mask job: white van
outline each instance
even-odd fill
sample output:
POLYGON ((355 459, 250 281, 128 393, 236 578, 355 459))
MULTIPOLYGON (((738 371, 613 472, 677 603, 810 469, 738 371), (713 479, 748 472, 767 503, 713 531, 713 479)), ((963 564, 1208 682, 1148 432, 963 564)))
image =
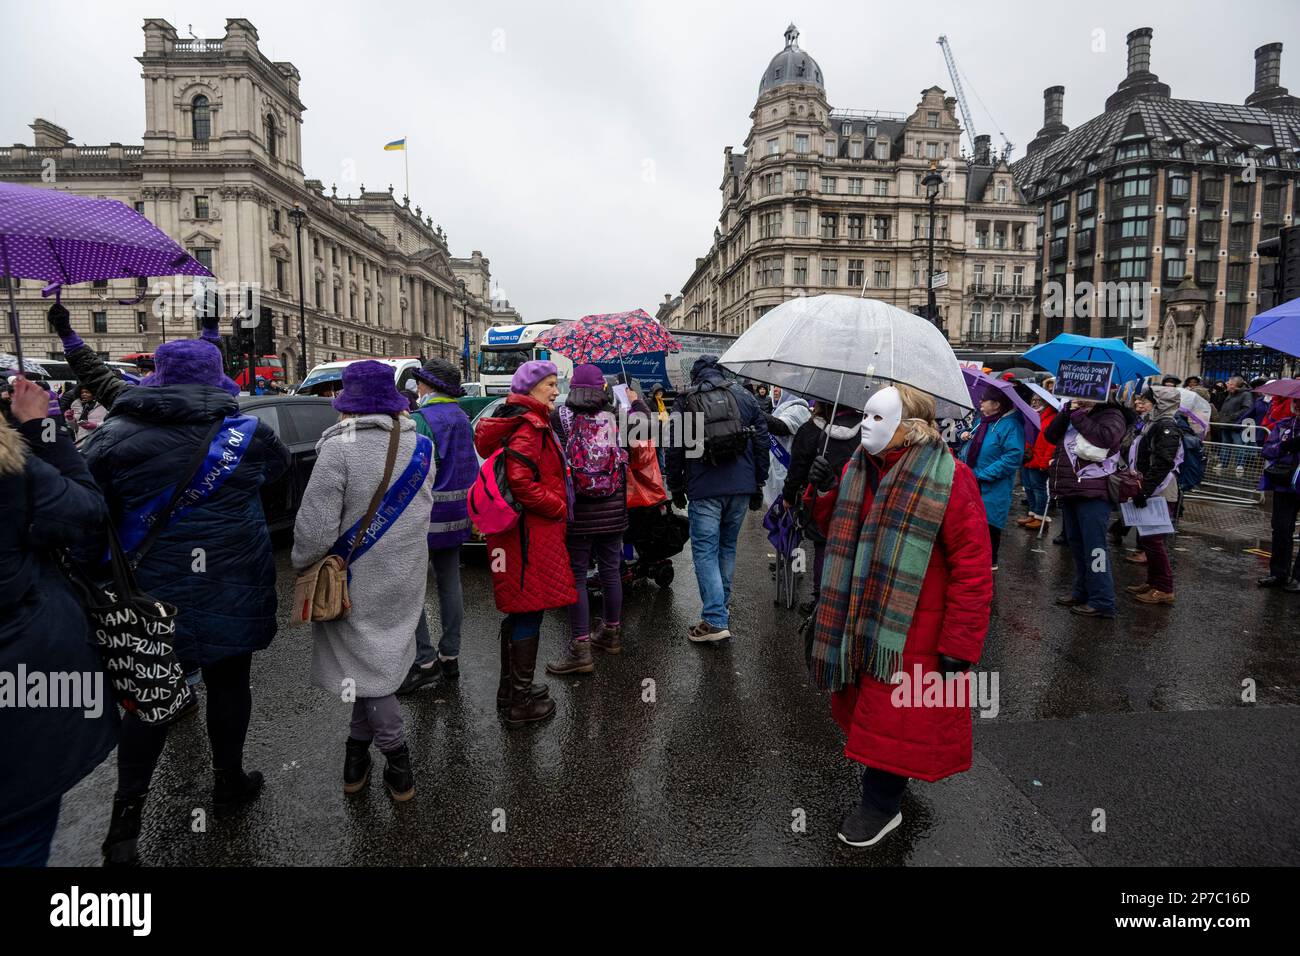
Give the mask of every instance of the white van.
POLYGON ((419 359, 414 357, 360 359, 323 363, 315 366, 306 377, 294 390, 294 394, 332 396, 341 390, 341 381, 344 368, 356 361, 378 361, 393 368, 397 389, 405 395, 415 395, 414 371, 422 367, 419 359))

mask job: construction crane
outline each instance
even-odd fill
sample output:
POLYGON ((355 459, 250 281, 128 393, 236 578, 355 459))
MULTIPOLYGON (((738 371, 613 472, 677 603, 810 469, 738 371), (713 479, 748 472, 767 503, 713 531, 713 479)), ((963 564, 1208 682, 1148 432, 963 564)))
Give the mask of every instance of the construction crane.
MULTIPOLYGON (((967 136, 970 140, 972 155, 975 156, 975 144, 976 128, 965 96, 956 62, 946 35, 941 35, 937 41, 942 50, 946 64, 962 114, 967 136)), ((999 127, 998 132, 1003 141, 1002 159, 1009 160, 1013 150, 1013 145, 999 127)), ((976 91, 971 88, 995 127, 999 126, 976 91)))

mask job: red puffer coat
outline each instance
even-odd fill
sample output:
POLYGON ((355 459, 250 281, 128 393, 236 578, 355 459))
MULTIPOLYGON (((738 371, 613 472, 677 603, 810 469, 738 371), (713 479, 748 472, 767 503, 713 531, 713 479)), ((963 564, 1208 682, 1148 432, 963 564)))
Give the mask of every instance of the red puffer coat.
MULTIPOLYGON (((992 597, 991 546, 978 484, 968 466, 957 461, 950 496, 939 535, 936 540, 902 658, 903 670, 911 683, 918 663, 924 675, 938 670, 938 654, 977 663, 988 631, 992 597)), ((863 673, 855 687, 847 687, 832 696, 832 714, 847 736, 845 755, 854 761, 907 777, 935 781, 970 768, 972 757, 972 718, 970 706, 895 706, 892 699, 895 688, 863 673)), ((885 467, 892 469, 901 455, 901 451, 886 453, 885 467)), ((869 491, 863 503, 863 516, 870 508, 872 497, 869 491)))
POLYGON ((538 481, 529 467, 513 457, 508 458, 507 477, 512 494, 525 510, 515 528, 486 538, 497 609, 508 614, 567 607, 578 600, 565 542, 568 511, 566 464, 549 422, 550 408, 528 396, 510 394, 500 416, 481 420, 475 429, 475 446, 484 459, 508 442, 511 449, 535 463, 541 476, 538 481))
POLYGON ((1047 470, 1050 466, 1056 446, 1046 439, 1045 433, 1056 413, 1051 407, 1045 407, 1040 412, 1040 429, 1031 447, 1031 457, 1026 466, 1031 469, 1042 470, 1047 470))

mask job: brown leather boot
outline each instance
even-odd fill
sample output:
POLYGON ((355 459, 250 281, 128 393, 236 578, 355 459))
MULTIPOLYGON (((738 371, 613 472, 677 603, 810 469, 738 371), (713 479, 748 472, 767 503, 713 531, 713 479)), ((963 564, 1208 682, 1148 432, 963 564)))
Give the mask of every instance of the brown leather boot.
MULTIPOLYGON (((509 652, 510 636, 507 624, 503 621, 499 633, 500 665, 500 677, 496 700, 496 705, 498 710, 504 709, 510 705, 510 656, 509 652)), ((549 698, 549 688, 546 684, 538 682, 531 685, 531 695, 536 698, 549 698)))
POLYGON ((550 674, 561 675, 573 673, 592 673, 594 669, 590 640, 571 640, 562 656, 558 659, 547 663, 546 670, 550 674))
POLYGON ((548 697, 539 698, 532 695, 532 683, 539 645, 539 637, 509 641, 510 693, 509 705, 504 712, 506 726, 513 728, 529 723, 548 719, 555 715, 556 703, 548 697))
POLYGON ((622 652, 622 625, 612 626, 604 625, 597 634, 592 634, 591 641, 593 646, 608 654, 616 655, 622 652))

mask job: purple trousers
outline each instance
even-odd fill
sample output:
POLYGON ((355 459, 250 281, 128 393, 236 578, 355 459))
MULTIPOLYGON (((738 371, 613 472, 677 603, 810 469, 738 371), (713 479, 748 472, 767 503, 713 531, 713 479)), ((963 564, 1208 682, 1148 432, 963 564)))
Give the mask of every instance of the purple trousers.
POLYGON ((571 639, 587 638, 590 633, 590 615, 588 603, 587 576, 593 553, 598 567, 602 591, 603 619, 608 625, 621 623, 622 588, 621 567, 623 546, 621 533, 598 536, 571 536, 566 539, 577 592, 577 600, 570 608, 571 639))
MULTIPOLYGON (((1169 535, 1139 536, 1137 541, 1139 550, 1146 555, 1148 583, 1153 589, 1172 594, 1174 590, 1173 574, 1166 541, 1169 535)), ((1166 507, 1172 507, 1166 499, 1166 507)))

